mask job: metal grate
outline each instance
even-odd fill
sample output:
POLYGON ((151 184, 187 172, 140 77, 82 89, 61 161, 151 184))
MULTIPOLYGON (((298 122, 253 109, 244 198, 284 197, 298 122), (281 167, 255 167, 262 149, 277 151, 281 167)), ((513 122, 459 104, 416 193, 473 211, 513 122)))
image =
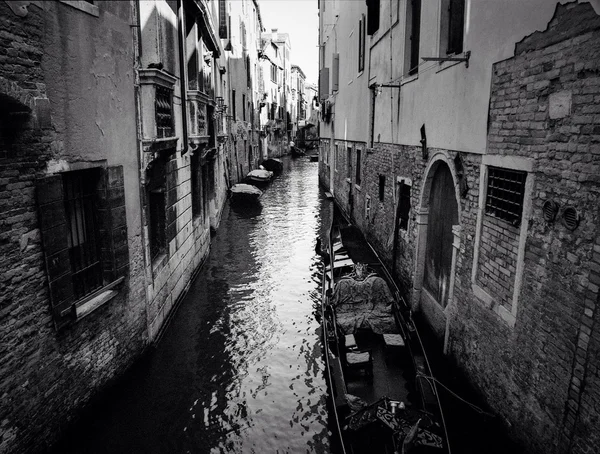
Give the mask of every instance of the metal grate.
POLYGON ((486 213, 493 216, 507 221, 516 226, 520 225, 522 214, 525 184, 526 176, 526 172, 499 168, 490 166, 488 169, 488 181, 486 203, 485 207, 486 213))
POLYGON ((171 137, 174 135, 173 126, 173 115, 172 96, 172 92, 170 89, 162 87, 156 87, 156 95, 155 104, 156 114, 157 136, 159 138, 171 137))
POLYGON ((68 233, 68 243, 75 296, 78 300, 102 286, 103 281, 98 233, 97 229, 95 188, 99 177, 98 171, 92 169, 82 171, 68 172, 63 175, 63 182, 65 198, 65 205, 68 233))

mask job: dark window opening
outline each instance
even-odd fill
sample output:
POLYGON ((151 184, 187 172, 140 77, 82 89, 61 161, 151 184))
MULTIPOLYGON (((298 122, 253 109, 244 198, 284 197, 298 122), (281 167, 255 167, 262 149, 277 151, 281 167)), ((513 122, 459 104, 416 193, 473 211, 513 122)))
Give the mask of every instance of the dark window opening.
POLYGON ((209 176, 209 164, 207 163, 201 166, 201 170, 202 200, 202 214, 206 220, 208 216, 209 194, 210 189, 209 176))
POLYGON ((172 90, 162 87, 156 86, 156 93, 155 106, 156 116, 157 138, 173 137, 174 133, 173 109, 172 98, 172 90))
POLYGON ((368 15, 367 32, 368 35, 373 35, 379 29, 380 21, 380 0, 367 0, 368 15))
POLYGON ((357 149, 356 152, 356 184, 360 186, 361 184, 361 149, 357 149))
POLYGON ((247 88, 252 88, 252 83, 251 68, 250 57, 248 56, 246 56, 246 62, 247 82, 247 88))
POLYGON ((150 251, 151 259, 154 260, 157 256, 166 251, 166 164, 164 159, 158 158, 153 162, 149 171, 147 187, 148 207, 148 220, 150 251))
POLYGON ((243 116, 243 120, 246 121, 246 95, 244 94, 242 94, 242 100, 243 116))
POLYGON ((386 179, 385 175, 379 175, 379 201, 382 202, 384 201, 385 193, 385 183, 386 179))
POLYGON ((347 177, 349 180, 352 176, 352 149, 351 147, 347 147, 347 177))
POLYGON ((202 191, 201 180, 200 171, 201 173, 200 164, 200 160, 199 155, 196 153, 191 156, 190 169, 191 173, 192 199, 192 213, 194 217, 202 215, 202 191))
POLYGON ((68 235, 68 247, 75 298, 79 299, 103 286, 103 272, 101 263, 100 246, 98 229, 96 188, 100 180, 101 174, 99 169, 91 169, 82 171, 68 172, 63 175, 63 187, 65 198, 65 207, 68 235))
POLYGON ((232 98, 231 102, 232 106, 232 112, 233 120, 236 121, 236 90, 232 90, 232 98))
POLYGON ((410 209, 411 207, 411 187, 403 182, 399 183, 399 227, 403 230, 407 230, 408 226, 410 209))
POLYGON ((358 71, 360 72, 364 70, 365 56, 365 38, 366 34, 365 25, 365 17, 363 13, 359 21, 359 34, 358 41, 359 39, 358 48, 358 71))
POLYGON ((499 168, 489 166, 488 172, 487 192, 485 210, 486 214, 505 220, 515 226, 520 225, 522 214, 526 176, 526 172, 499 168))
POLYGON ((464 18, 465 0, 449 0, 448 21, 448 39, 447 54, 457 54, 463 52, 464 26, 464 18))
POLYGON ((227 0, 219 0, 219 39, 228 39, 228 30, 227 9, 226 11, 227 5, 227 0))
POLYGON ((421 0, 409 0, 407 4, 406 27, 406 31, 407 41, 405 47, 405 72, 411 75, 418 73, 419 57, 420 35, 421 9, 421 0))

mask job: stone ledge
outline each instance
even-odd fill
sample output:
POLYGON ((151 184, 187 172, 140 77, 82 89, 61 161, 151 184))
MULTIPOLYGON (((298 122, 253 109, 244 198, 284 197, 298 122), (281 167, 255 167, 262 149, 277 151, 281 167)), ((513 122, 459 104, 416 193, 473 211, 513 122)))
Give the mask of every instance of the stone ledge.
POLYGON ((92 4, 85 1, 60 0, 61 3, 68 5, 74 8, 91 15, 95 17, 99 17, 99 11, 98 6, 92 4))
POLYGON ((124 281, 124 277, 121 277, 77 303, 75 303, 75 309, 76 321, 80 320, 91 313, 111 300, 118 295, 118 291, 113 289, 124 281))

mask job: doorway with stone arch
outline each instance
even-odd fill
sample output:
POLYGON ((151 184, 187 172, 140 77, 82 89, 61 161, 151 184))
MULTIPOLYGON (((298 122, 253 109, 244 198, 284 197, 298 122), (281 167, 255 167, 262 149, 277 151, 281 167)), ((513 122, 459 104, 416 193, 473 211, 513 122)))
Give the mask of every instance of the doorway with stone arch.
POLYGON ((440 339, 445 338, 447 329, 447 309, 452 301, 457 252, 459 245, 460 220, 458 182, 453 162, 449 154, 445 152, 438 152, 432 158, 426 171, 421 193, 420 207, 417 213, 417 250, 413 301, 421 311, 440 339))

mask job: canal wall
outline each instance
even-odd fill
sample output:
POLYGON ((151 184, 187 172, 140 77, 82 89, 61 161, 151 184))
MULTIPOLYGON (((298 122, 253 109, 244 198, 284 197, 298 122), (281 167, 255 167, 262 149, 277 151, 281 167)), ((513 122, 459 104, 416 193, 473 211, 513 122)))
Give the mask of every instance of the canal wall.
MULTIPOLYGON (((132 20, 129 2, 103 2, 102 8, 85 2, 0 2, 0 100, 2 104, 0 140, 0 423, 0 453, 43 452, 88 399, 120 373, 143 351, 147 340, 141 236, 135 116, 114 114, 134 111, 132 20), (77 218, 64 209, 70 198, 63 192, 63 176, 92 176, 97 230, 95 236, 101 247, 94 279, 101 280, 94 290, 83 297, 71 262, 82 258, 68 241, 67 224, 77 218), (75 40, 71 34, 73 30, 86 30, 75 40)), ((91 231, 78 230, 82 243, 91 238, 91 231)))
MULTIPOLYGON (((323 154, 329 152, 320 165, 320 182, 333 191, 337 202, 352 216, 404 286, 408 301, 426 317, 444 348, 502 419, 513 437, 531 453, 595 453, 599 438, 600 371, 598 364, 600 337, 598 306, 600 275, 600 199, 599 109, 600 18, 589 3, 558 5, 548 26, 516 43, 514 56, 492 64, 486 154, 462 150, 395 143, 370 142, 322 139, 323 154), (513 197, 501 193, 507 187, 520 195, 513 197), (498 203, 493 197, 506 198, 510 203, 498 203)), ((426 138, 433 127, 427 122, 426 138)))

